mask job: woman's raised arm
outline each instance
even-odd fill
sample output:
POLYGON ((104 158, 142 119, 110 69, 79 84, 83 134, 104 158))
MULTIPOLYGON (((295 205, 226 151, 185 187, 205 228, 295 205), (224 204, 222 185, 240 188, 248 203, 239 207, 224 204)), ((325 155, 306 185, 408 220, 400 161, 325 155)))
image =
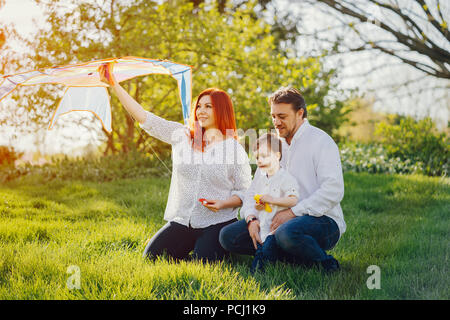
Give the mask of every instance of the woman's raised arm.
POLYGON ((167 143, 172 144, 179 142, 181 136, 185 134, 184 126, 180 123, 167 120, 157 116, 150 112, 145 110, 141 105, 122 88, 116 80, 109 64, 100 67, 99 72, 101 81, 108 84, 115 93, 124 107, 133 118, 140 123, 140 125, 147 133, 156 138, 167 143))
POLYGON ((128 93, 125 89, 121 87, 119 83, 114 83, 116 84, 111 85, 112 90, 114 91, 120 101, 131 116, 142 125, 146 119, 146 113, 142 106, 132 97, 128 93))
POLYGON ((125 108, 133 118, 141 124, 145 122, 146 118, 146 113, 142 106, 123 89, 118 82, 117 82, 111 69, 111 64, 106 64, 101 66, 99 70, 100 80, 101 81, 108 84, 115 93, 125 108))

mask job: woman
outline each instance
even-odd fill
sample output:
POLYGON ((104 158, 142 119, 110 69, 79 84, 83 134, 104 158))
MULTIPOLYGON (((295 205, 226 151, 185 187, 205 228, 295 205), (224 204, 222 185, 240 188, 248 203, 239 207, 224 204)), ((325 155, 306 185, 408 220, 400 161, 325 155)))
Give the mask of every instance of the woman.
POLYGON ((224 91, 214 88, 204 90, 198 97, 191 115, 188 128, 177 122, 165 120, 145 110, 118 84, 113 75, 106 77, 107 71, 106 67, 100 71, 102 81, 108 83, 126 109, 140 124, 141 128, 154 137, 172 145, 173 172, 164 218, 168 222, 151 238, 144 251, 144 257, 156 257, 166 252, 169 256, 178 259, 188 258, 192 249, 194 258, 211 261, 223 258, 225 251, 219 243, 219 233, 222 227, 236 221, 238 207, 242 205, 243 196, 251 181, 251 170, 246 152, 237 140, 234 110, 230 97, 224 91), (203 198, 208 202, 199 202, 203 198))

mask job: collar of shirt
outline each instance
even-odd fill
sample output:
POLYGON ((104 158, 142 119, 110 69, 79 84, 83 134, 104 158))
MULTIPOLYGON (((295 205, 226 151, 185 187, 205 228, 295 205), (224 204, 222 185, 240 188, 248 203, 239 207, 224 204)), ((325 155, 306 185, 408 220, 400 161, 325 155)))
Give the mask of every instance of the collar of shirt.
POLYGON ((263 172, 262 170, 260 171, 263 178, 268 181, 272 181, 277 179, 277 178, 283 174, 284 170, 281 166, 278 171, 273 175, 270 177, 268 177, 267 173, 263 172))
POLYGON ((295 145, 296 141, 298 141, 304 133, 310 126, 309 121, 305 118, 301 126, 299 127, 294 135, 293 139, 291 140, 291 144, 287 144, 286 139, 284 138, 279 138, 282 140, 283 146, 283 157, 281 162, 280 165, 287 170, 289 170, 288 169, 290 165, 290 160, 291 154, 295 145))
POLYGON ((301 136, 307 129, 310 125, 308 120, 306 117, 303 121, 302 125, 299 127, 294 135, 293 139, 292 139, 290 144, 287 144, 286 139, 281 137, 280 136, 280 140, 284 143, 289 147, 293 145, 301 136))

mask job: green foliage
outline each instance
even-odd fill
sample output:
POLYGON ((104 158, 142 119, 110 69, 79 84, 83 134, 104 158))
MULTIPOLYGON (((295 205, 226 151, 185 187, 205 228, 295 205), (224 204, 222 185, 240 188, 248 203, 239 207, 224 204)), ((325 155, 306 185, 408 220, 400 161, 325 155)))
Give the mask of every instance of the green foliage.
POLYGON ((450 139, 446 133, 438 133, 431 119, 427 118, 417 121, 410 117, 401 118, 398 124, 390 124, 386 122, 379 123, 376 129, 375 134, 379 137, 389 156, 394 157, 398 157, 403 161, 409 160, 413 162, 421 162, 423 165, 422 169, 425 174, 435 176, 444 175, 448 175, 450 160, 450 139))
MULTIPOLYGON (((282 54, 271 31, 271 25, 261 19, 255 18, 253 2, 223 13, 219 12, 216 5, 202 4, 194 11, 192 3, 181 0, 159 2, 139 0, 127 1, 112 1, 100 7, 90 1, 79 1, 69 7, 56 0, 39 3, 45 10, 49 27, 45 30, 40 30, 37 37, 26 44, 33 50, 29 57, 16 62, 23 68, 22 61, 34 61, 28 68, 41 67, 86 61, 108 57, 133 56, 166 59, 193 66, 193 96, 210 87, 218 87, 227 91, 231 96, 234 104, 238 128, 251 129, 267 128, 271 126, 267 96, 280 87, 290 85, 300 88, 311 109, 311 121, 330 133, 345 121, 343 104, 330 94, 338 95, 335 70, 325 70, 320 59, 297 57, 288 49, 282 54)), ((124 88, 145 108, 169 120, 181 121, 182 117, 176 82, 170 77, 159 75, 151 75, 124 82, 124 88)), ((170 147, 153 139, 147 140, 136 134, 133 122, 114 95, 112 101, 112 134, 103 132, 107 139, 105 151, 109 153, 127 152, 132 149, 149 151, 151 147, 168 159, 170 147)), ((56 105, 55 90, 43 89, 35 94, 23 98, 22 105, 28 106, 29 119, 35 123, 47 124, 56 105)), ((91 124, 92 130, 99 128, 98 123, 91 124)))
POLYGON ((54 159, 49 163, 40 166, 36 165, 26 164, 15 167, 5 167, 0 170, 0 182, 14 180, 26 176, 33 176, 41 182, 45 182, 55 180, 80 180, 101 182, 110 181, 127 178, 166 176, 170 176, 170 165, 169 161, 162 163, 150 155, 145 155, 135 151, 124 154, 104 156, 103 157, 82 159, 84 158, 70 159, 66 157, 61 159, 54 159))
POLYGON ((380 144, 376 144, 352 143, 348 142, 339 146, 340 151, 342 166, 344 172, 358 172, 377 173, 400 174, 419 174, 423 173, 423 163, 419 161, 415 161, 410 159, 403 160, 399 157, 394 157, 390 156, 385 148, 380 144))

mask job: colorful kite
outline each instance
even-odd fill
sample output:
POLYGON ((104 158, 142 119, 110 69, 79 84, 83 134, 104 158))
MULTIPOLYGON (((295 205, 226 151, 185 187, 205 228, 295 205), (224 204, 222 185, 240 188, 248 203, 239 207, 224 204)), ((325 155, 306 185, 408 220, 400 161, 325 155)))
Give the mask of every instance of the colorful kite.
POLYGON ((184 121, 186 125, 188 120, 191 101, 192 73, 192 67, 163 60, 158 60, 136 57, 123 57, 100 60, 77 64, 53 67, 45 69, 11 75, 0 75, 0 101, 19 86, 26 86, 42 84, 62 84, 67 87, 63 97, 53 115, 49 128, 50 130, 59 116, 72 111, 90 111, 102 122, 102 126, 107 132, 111 132, 111 111, 110 100, 107 89, 108 85, 100 81, 98 70, 100 66, 109 63, 113 63, 113 72, 118 83, 139 76, 151 74, 163 74, 170 75, 178 81, 179 96, 181 101, 184 121))

